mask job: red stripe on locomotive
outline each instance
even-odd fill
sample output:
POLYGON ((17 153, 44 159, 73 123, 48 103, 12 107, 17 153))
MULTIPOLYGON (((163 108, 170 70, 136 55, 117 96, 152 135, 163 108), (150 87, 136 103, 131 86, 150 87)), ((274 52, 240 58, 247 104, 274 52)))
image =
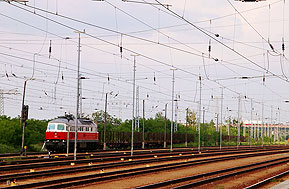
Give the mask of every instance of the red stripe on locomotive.
MULTIPOLYGON (((46 135, 46 139, 49 140, 56 139, 63 140, 67 140, 67 132, 48 132, 47 130, 46 135)), ((80 140, 98 140, 99 136, 99 133, 92 133, 78 132, 77 135, 78 136, 77 139, 80 140)), ((73 132, 69 132, 69 138, 70 140, 74 140, 75 138, 75 133, 73 132)))

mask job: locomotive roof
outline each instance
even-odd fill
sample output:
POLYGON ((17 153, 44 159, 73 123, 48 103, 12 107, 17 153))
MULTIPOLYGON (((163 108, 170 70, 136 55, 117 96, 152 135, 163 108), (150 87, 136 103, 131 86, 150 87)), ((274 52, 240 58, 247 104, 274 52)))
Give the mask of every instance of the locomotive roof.
MULTIPOLYGON (((49 121, 49 123, 62 123, 72 126, 76 125, 75 124, 75 119, 73 119, 73 120, 60 117, 61 118, 57 118, 53 120, 49 121)), ((79 118, 78 121, 78 125, 96 126, 96 124, 90 120, 89 119, 79 118)))

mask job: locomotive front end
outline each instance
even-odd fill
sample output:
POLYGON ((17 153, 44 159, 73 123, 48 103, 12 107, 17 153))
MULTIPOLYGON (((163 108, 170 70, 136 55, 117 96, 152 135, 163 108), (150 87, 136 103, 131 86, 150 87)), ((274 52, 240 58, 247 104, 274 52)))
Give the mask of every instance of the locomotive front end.
POLYGON ((45 145, 47 150, 50 151, 64 151, 65 147, 66 149, 67 131, 67 124, 63 123, 49 122, 48 125, 46 132, 46 143, 45 145))

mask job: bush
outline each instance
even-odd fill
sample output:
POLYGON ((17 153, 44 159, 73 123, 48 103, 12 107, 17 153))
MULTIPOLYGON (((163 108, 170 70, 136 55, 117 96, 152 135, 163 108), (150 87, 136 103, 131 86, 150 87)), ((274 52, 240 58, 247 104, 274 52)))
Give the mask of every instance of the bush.
POLYGON ((6 144, 1 144, 0 142, 0 153, 15 153, 20 152, 18 150, 13 147, 6 144))

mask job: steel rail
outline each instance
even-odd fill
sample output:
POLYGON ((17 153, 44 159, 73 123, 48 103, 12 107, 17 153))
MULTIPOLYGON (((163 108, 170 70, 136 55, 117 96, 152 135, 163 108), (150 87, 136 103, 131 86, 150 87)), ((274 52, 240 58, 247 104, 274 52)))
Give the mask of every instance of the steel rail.
MULTIPOLYGON (((26 160, 8 161, 0 161, 0 166, 3 165, 10 165, 17 164, 17 165, 21 164, 45 162, 58 161, 63 159, 64 160, 73 160, 73 156, 65 157, 67 156, 61 155, 61 157, 57 154, 53 155, 50 156, 52 157, 59 156, 56 158, 38 158, 30 159, 26 157, 23 158, 26 160)), ((156 150, 144 151, 139 151, 135 152, 135 157, 139 155, 148 154, 153 154, 161 156, 163 153, 164 155, 163 156, 167 155, 169 152, 170 154, 177 153, 190 153, 194 152, 194 149, 190 150, 191 149, 183 150, 185 149, 180 149, 172 152, 169 150, 160 150, 154 151, 156 150)), ((86 159, 86 157, 92 155, 91 159, 92 158, 102 158, 116 156, 129 156, 128 151, 123 151, 125 152, 104 153, 98 154, 93 153, 87 154, 82 154, 77 156, 78 159, 86 159)), ((218 149, 207 149, 209 150, 203 152, 209 153, 207 152, 218 152, 222 151, 218 149)), ((224 149, 226 150, 222 150, 223 151, 236 151, 236 149, 224 149)), ((246 149, 247 150, 253 150, 255 149, 247 148, 243 148, 242 150, 246 149)), ((282 148, 277 148, 280 149, 284 149, 282 148)), ((197 149, 195 152, 197 153, 197 149)), ((261 148, 256 148, 259 149, 261 148)))
MULTIPOLYGON (((175 169, 192 166, 195 165, 200 165, 206 163, 210 163, 214 162, 227 160, 231 159, 251 157, 266 155, 278 153, 278 152, 274 151, 276 152, 265 152, 257 154, 253 153, 251 154, 247 154, 236 156, 217 158, 202 160, 202 162, 195 160, 196 161, 184 162, 174 163, 163 165, 158 165, 149 167, 135 168, 127 170, 116 171, 99 174, 93 174, 82 176, 73 177, 61 179, 52 180, 41 182, 25 184, 11 187, 7 187, 10 188, 29 188, 33 187, 50 188, 58 188, 70 186, 77 185, 99 181, 108 180, 116 178, 131 176, 159 171, 161 171, 175 169)), ((287 157, 286 156, 287 161, 289 161, 287 157)))
MULTIPOLYGON (((16 180, 23 179, 39 177, 48 176, 52 175, 68 173, 79 172, 87 171, 91 170, 108 168, 119 167, 130 165, 144 164, 145 163, 158 162, 174 160, 179 159, 191 159, 196 157, 191 155, 187 156, 183 156, 183 154, 180 158, 180 156, 171 157, 147 159, 128 162, 118 162, 103 164, 84 166, 80 167, 76 167, 61 169, 55 169, 51 170, 39 171, 30 173, 20 173, 5 175, 0 176, 0 181, 4 181, 10 179, 18 179, 16 180), (78 171, 73 171, 76 170, 78 171)), ((236 159, 236 156, 231 157, 236 159)), ((202 160, 195 160, 201 162, 202 160)), ((209 159, 205 159, 204 161, 206 161, 209 159)), ((217 160, 216 157, 215 160, 217 160)))
MULTIPOLYGON (((73 156, 65 157, 60 157, 54 158, 52 157, 59 156, 59 155, 54 154, 56 155, 51 155, 52 158, 37 158, 36 160, 36 158, 28 160, 8 161, 4 161, 0 162, 0 166, 7 165, 12 165, 17 164, 17 165, 21 164, 34 163, 41 163, 54 161, 65 160, 73 160, 73 156)), ((126 151, 124 152, 107 153, 99 154, 93 154, 95 153, 86 154, 78 155, 77 157, 79 160, 84 159, 86 159, 88 155, 89 156, 94 159, 97 158, 102 158, 119 156, 129 156, 128 152, 126 151)), ((143 151, 135 152, 135 157, 146 154, 149 155, 156 154, 160 156, 164 156, 168 154, 168 153, 172 154, 177 153, 191 153, 194 151, 188 150, 186 151, 182 150, 174 151, 173 153, 168 150, 164 151, 160 150, 161 151, 143 151)), ((220 150, 218 150, 212 150, 208 152, 216 152, 220 150)))
POLYGON ((248 186, 243 189, 246 189, 257 188, 266 184, 272 180, 273 179, 281 177, 289 174, 289 170, 288 170, 284 172, 283 172, 268 178, 261 181, 252 185, 248 186))
MULTIPOLYGON (((18 154, 20 153, 0 153, 0 158, 3 157, 22 157, 18 154)), ((134 151, 170 151, 169 149, 159 148, 155 148, 151 149, 137 149, 134 151)), ((108 149, 104 151, 102 150, 97 150, 87 152, 90 153, 96 152, 99 153, 104 153, 108 152, 108 153, 117 151, 122 149, 108 149)), ((47 152, 27 152, 27 155, 47 155, 47 152)), ((197 148, 194 149, 194 147, 175 147, 174 150, 175 151, 186 149, 188 149, 197 150, 197 148)), ((202 147, 203 150, 218 149, 220 148, 218 147, 212 146, 202 147)), ((281 146, 275 145, 277 146, 273 145, 268 146, 264 145, 264 149, 265 148, 285 147, 286 149, 286 146, 282 145, 281 146)), ((224 146, 225 149, 236 149, 236 146, 224 146)), ((250 148, 263 148, 262 146, 254 146, 250 148)), ((248 148, 251 146, 240 146, 240 148, 248 148)), ((130 151, 121 150, 125 152, 129 152, 130 151)), ((58 153, 54 155, 58 155, 60 153, 58 153)), ((83 153, 78 153, 81 154, 85 154, 83 153)))
MULTIPOLYGON (((9 159, 16 159, 21 158, 21 160, 28 160, 39 159, 44 158, 48 156, 47 152, 29 152, 28 151, 27 156, 21 156, 20 157, 18 153, 8 153, 0 154, 0 165, 2 164, 9 159), (41 155, 43 156, 38 156, 41 155)), ((116 154, 128 153, 130 151, 126 151, 122 150, 118 152, 117 150, 108 150, 104 151, 92 151, 84 153, 79 153, 77 157, 79 158, 87 156, 88 153, 94 155, 95 157, 104 155, 108 155, 112 156, 116 154)), ((157 152, 161 153, 172 152, 168 149, 144 149, 146 150, 140 149, 136 149, 134 154, 153 153, 157 153, 157 152)), ((251 147, 247 146, 243 146, 239 148, 246 149, 264 149, 277 148, 275 147, 282 148, 289 148, 286 146, 257 146, 251 147)), ((195 151, 199 150, 197 148, 195 149, 191 147, 187 147, 183 148, 184 147, 174 148, 174 152, 187 151, 195 151)), ((212 147, 208 146, 209 147, 205 147, 201 150, 206 151, 216 151, 220 148, 216 147, 212 147)), ((66 154, 60 153, 54 153, 50 155, 52 156, 51 157, 55 156, 62 157, 68 158, 73 156, 70 155, 67 157, 66 154)), ((225 150, 236 150, 238 149, 234 146, 226 146, 222 148, 225 150)), ((21 163, 18 160, 17 164, 21 163)))
MULTIPOLYGON (((87 171, 98 170, 103 169, 120 167, 127 166, 157 162, 174 160, 177 158, 175 157, 166 157, 168 158, 163 158, 143 160, 132 161, 120 162, 110 163, 95 165, 88 166, 76 167, 60 169, 56 169, 43 171, 28 173, 22 173, 6 175, 0 176, 0 181, 3 181, 15 179, 19 180, 22 179, 33 178, 47 176, 62 174, 67 173, 82 172, 87 171)), ((236 156, 232 156, 234 157, 227 157, 199 160, 190 161, 190 163, 195 162, 193 163, 204 162, 212 162, 209 160, 215 161, 219 161, 223 160, 234 159, 238 157, 236 156)), ((189 157, 186 157, 186 159, 189 158, 189 157)), ((191 155, 190 157, 193 158, 191 155)))
POLYGON ((187 182, 189 181, 193 183, 185 184, 180 186, 174 187, 172 188, 179 189, 190 188, 210 183, 217 180, 223 179, 234 176, 240 174, 249 172, 254 171, 272 166, 278 165, 280 164, 289 162, 289 161, 288 157, 282 157, 284 158, 280 158, 263 162, 255 163, 247 165, 241 166, 225 169, 220 170, 207 173, 200 174, 187 177, 184 177, 179 179, 175 179, 171 180, 148 185, 139 187, 136 187, 136 189, 155 188, 163 187, 168 186, 179 184, 183 182, 187 182), (193 180, 202 178, 206 177, 214 175, 216 175, 214 177, 210 178, 206 178, 202 180, 194 182, 192 182, 193 180), (223 175, 219 175, 224 173, 234 171, 240 169, 246 169, 244 170, 238 171, 231 173, 230 173, 223 175), (253 167, 256 166, 258 167, 253 167))
MULTIPOLYGON (((61 160, 57 158, 55 159, 47 159, 48 161, 44 160, 36 163, 23 164, 19 163, 19 165, 10 165, 0 166, 0 170, 3 172, 4 171, 8 171, 26 169, 30 169, 48 167, 63 165, 69 165, 72 163, 78 163, 76 164, 95 162, 103 162, 116 161, 122 159, 120 158, 129 159, 136 159, 149 158, 157 154, 153 154, 134 156, 132 157, 127 154, 125 155, 114 157, 100 157, 94 158, 96 157, 89 157, 92 159, 88 159, 65 161, 58 161, 61 160)), ((264 152, 268 151, 268 152, 272 151, 285 150, 289 151, 289 149, 285 148, 286 149, 282 148, 281 149, 277 148, 275 149, 266 149, 248 150, 226 151, 217 151, 213 153, 207 153, 197 154, 199 153, 193 151, 189 152, 184 152, 181 157, 178 157, 178 159, 190 157, 193 152, 195 158, 202 157, 207 157, 221 155, 237 154, 255 152, 264 152), (186 155, 189 154, 191 155, 186 155)), ((169 152, 171 153, 163 154, 159 154, 160 157, 163 156, 179 155, 179 151, 178 153, 174 152, 169 152)))

